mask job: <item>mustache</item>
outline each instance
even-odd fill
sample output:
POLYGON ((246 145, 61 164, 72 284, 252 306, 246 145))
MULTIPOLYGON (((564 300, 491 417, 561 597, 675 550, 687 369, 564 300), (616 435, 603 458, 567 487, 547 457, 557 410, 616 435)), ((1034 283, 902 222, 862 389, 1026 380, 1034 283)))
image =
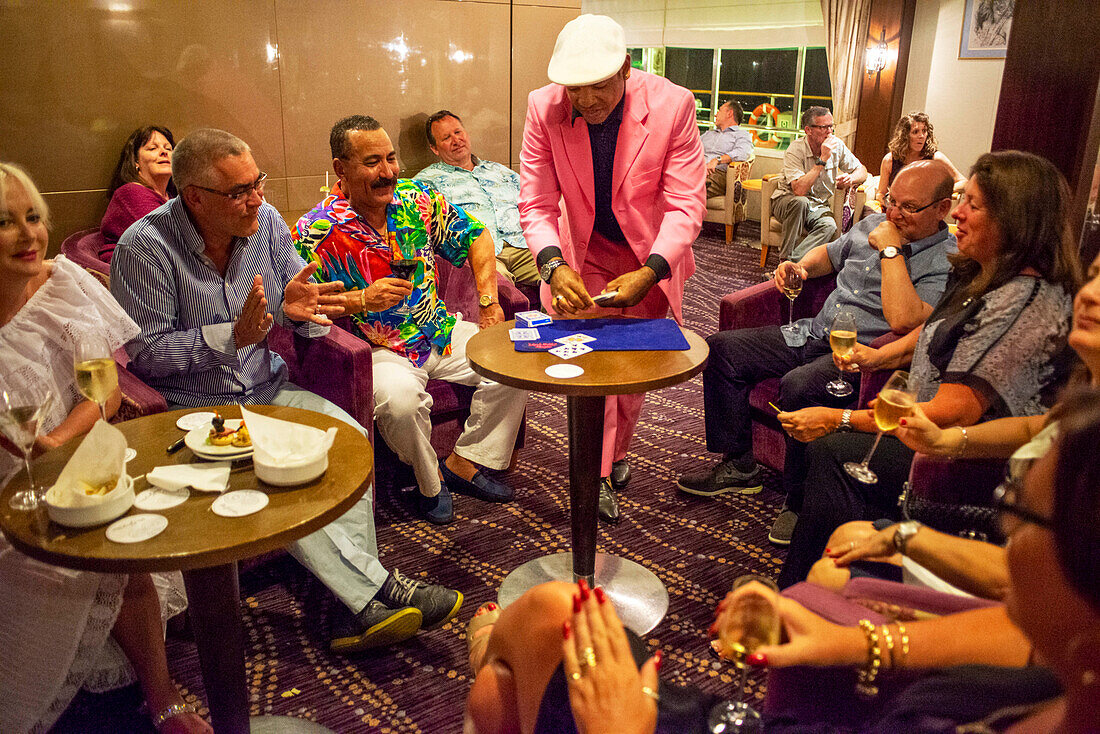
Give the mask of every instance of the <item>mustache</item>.
POLYGON ((397 178, 380 178, 370 185, 372 189, 378 189, 391 187, 395 187, 397 182, 397 178))

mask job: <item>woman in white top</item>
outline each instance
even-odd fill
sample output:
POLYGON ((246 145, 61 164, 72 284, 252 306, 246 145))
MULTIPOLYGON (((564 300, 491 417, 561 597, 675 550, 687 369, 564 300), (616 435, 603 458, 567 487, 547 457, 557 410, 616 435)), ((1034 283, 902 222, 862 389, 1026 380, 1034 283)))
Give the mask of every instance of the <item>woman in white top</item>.
MULTIPOLYGON (((162 618, 186 604, 180 590, 147 574, 123 575, 71 571, 40 563, 16 551, 0 535, 0 703, 0 732, 44 732, 57 720, 81 686, 98 693, 138 681, 162 732, 212 732, 211 728, 184 703, 168 673, 163 640, 162 618)), ((35 452, 45 451, 89 430, 99 416, 99 406, 82 398, 75 387, 73 355, 76 339, 87 334, 101 334, 115 350, 139 330, 100 283, 63 257, 46 262, 48 210, 35 185, 20 168, 0 162, 0 389, 46 383, 59 398, 45 419, 35 452)), ((0 448, 0 487, 7 483, 22 467, 21 458, 0 448)), ((109 415, 117 411, 121 398, 117 391, 106 403, 109 415)))

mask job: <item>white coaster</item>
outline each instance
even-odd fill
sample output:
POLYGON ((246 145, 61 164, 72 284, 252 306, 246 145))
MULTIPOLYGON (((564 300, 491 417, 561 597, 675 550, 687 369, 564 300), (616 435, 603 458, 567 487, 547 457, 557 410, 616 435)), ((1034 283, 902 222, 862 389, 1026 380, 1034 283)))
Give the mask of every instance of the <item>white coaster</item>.
POLYGON ((124 454, 124 462, 128 463, 130 461, 138 455, 135 449, 127 447, 124 454))
POLYGON ((551 377, 562 379, 574 378, 584 374, 584 369, 575 364, 558 363, 550 366, 545 369, 545 373, 551 377))
POLYGON ((264 508, 270 502, 267 494, 258 490, 240 490, 223 494, 212 503, 211 508, 215 514, 225 517, 240 517, 255 513, 264 508))
POLYGON ((176 422, 177 427, 182 430, 189 431, 203 426, 211 422, 215 414, 208 411, 202 411, 183 415, 176 422))
POLYGON ((118 543, 135 543, 147 540, 154 537, 163 531, 168 525, 168 519, 162 515, 150 514, 138 514, 123 518, 115 522, 106 529, 106 536, 108 540, 118 543))
POLYGON ((153 487, 138 494, 133 505, 141 510, 148 511, 164 510, 182 504, 191 494, 186 488, 170 490, 157 487, 153 487))

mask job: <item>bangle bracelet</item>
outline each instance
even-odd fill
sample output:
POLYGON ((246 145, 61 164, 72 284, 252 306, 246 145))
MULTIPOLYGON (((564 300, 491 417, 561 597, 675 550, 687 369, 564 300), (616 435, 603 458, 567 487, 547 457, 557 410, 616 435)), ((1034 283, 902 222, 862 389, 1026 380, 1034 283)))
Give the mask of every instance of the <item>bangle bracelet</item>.
POLYGON ((890 633, 888 624, 881 627, 881 635, 886 647, 886 652, 883 657, 883 660, 889 662, 889 667, 894 667, 894 639, 892 634, 890 633))
POLYGON ((905 666, 909 652, 910 646, 910 638, 905 627, 901 622, 897 622, 898 633, 900 645, 900 661, 895 661, 894 668, 900 668, 905 666))
POLYGON ((956 426, 961 433, 961 441, 953 453, 951 458, 955 459, 959 459, 965 451, 968 441, 968 435, 966 427, 956 426))
POLYGON ((866 663, 858 672, 857 682, 855 688, 857 693, 868 698, 877 696, 879 689, 875 683, 882 665, 882 649, 880 645, 880 637, 876 625, 867 619, 861 619, 858 626, 867 638, 868 652, 868 658, 866 663))
POLYGON ((184 702, 179 704, 173 704, 160 711, 153 719, 154 727, 159 730, 167 720, 185 713, 196 713, 195 708, 190 704, 184 702))

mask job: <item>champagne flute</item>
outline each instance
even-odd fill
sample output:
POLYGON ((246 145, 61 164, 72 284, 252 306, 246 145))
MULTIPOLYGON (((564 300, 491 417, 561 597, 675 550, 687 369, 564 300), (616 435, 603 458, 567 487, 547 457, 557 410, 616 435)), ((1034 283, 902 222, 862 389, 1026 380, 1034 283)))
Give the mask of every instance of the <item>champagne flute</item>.
POLYGON ((789 335, 793 335, 797 334, 799 330, 793 323, 793 305, 796 298, 800 295, 803 285, 803 279, 797 268, 792 267, 788 269, 783 290, 784 295, 789 299, 789 320, 787 325, 781 327, 781 331, 789 335))
POLYGON ((12 509, 24 511, 34 510, 39 506, 41 499, 34 482, 31 466, 30 457, 44 418, 52 406, 54 395, 50 389, 40 384, 33 384, 0 392, 0 432, 22 452, 28 479, 28 489, 19 491, 11 497, 9 504, 12 509))
POLYGON ((866 484, 876 484, 879 477, 869 468, 868 464, 875 451, 884 432, 895 429, 900 425, 900 420, 912 414, 916 403, 915 389, 909 379, 909 372, 899 370, 894 372, 879 393, 873 411, 874 420, 879 430, 873 444, 861 463, 848 461, 843 466, 849 475, 866 484))
MULTIPOLYGON (((857 338, 857 330, 855 317, 852 312, 843 310, 837 314, 832 323, 829 336, 831 349, 836 356, 843 356, 854 348, 857 338)), ((838 378, 826 384, 826 391, 830 394, 837 397, 846 397, 853 392, 852 386, 844 378, 843 372, 838 369, 838 378)))
MULTIPOLYGON (((391 270, 394 276, 411 282, 417 267, 418 261, 414 259, 395 259, 391 261, 391 270)), ((409 303, 409 296, 401 300, 400 306, 396 309, 394 313, 399 314, 406 314, 410 312, 409 303)))
POLYGON ((744 734, 764 732, 760 714, 740 699, 746 684, 748 672, 747 658, 762 646, 778 644, 780 637, 780 622, 774 600, 778 593, 777 585, 768 578, 751 574, 738 577, 733 584, 734 591, 753 582, 764 588, 760 590, 748 590, 737 596, 720 621, 719 636, 723 656, 732 660, 740 672, 737 699, 721 702, 713 707, 708 718, 708 731, 712 734, 729 734, 735 732, 744 734))
POLYGON ((77 387, 83 396, 99 405, 102 419, 107 421, 106 402, 118 387, 118 378, 116 365, 106 340, 98 335, 87 335, 78 340, 74 356, 74 366, 77 387))

